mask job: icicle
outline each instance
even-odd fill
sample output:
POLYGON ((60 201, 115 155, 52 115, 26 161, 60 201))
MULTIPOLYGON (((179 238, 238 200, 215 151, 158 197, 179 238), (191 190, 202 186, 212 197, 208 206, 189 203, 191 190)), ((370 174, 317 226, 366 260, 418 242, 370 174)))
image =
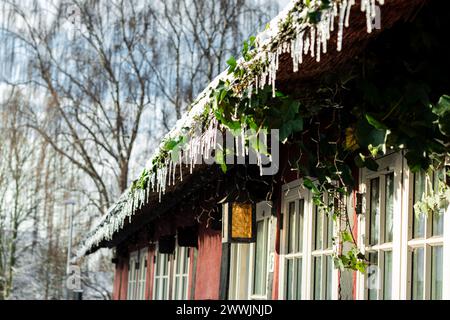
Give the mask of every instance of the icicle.
POLYGON ((169 169, 168 182, 169 187, 171 184, 171 180, 172 166, 172 162, 173 161, 169 160, 169 164, 168 165, 169 169))
POLYGON ((347 0, 343 0, 343 1, 340 5, 339 20, 338 27, 337 46, 337 51, 341 51, 342 50, 343 32, 345 16, 346 11, 351 7, 351 5, 347 6, 347 0))
POLYGON ((371 0, 371 14, 372 22, 376 17, 376 2, 375 0, 371 0))
MULTIPOLYGON (((334 2, 333 5, 332 11, 330 16, 329 27, 330 32, 333 32, 334 30, 334 26, 335 18, 338 14, 338 6, 336 2, 334 2)), ((347 0, 342 0, 345 1, 347 0)))
POLYGON ((176 171, 177 163, 175 162, 172 164, 174 165, 173 172, 173 176, 172 181, 173 185, 175 185, 176 175, 176 171))
POLYGON ((355 0, 348 0, 348 4, 346 9, 344 26, 347 27, 349 27, 350 15, 352 6, 355 5, 355 0))
POLYGON ((307 36, 304 42, 303 53, 305 56, 309 51, 310 41, 310 37, 307 36))
POLYGON ((373 14, 377 14, 375 12, 375 0, 361 0, 361 11, 366 13, 366 18, 367 32, 370 33, 372 32, 372 26, 373 18, 373 14), (371 12, 373 11, 374 13, 371 12))
POLYGON ((322 32, 321 28, 322 26, 320 23, 317 29, 316 44, 316 61, 319 62, 320 62, 321 54, 321 40, 322 32))
POLYGON ((183 169, 182 162, 180 162, 180 180, 182 183, 183 179, 183 169))

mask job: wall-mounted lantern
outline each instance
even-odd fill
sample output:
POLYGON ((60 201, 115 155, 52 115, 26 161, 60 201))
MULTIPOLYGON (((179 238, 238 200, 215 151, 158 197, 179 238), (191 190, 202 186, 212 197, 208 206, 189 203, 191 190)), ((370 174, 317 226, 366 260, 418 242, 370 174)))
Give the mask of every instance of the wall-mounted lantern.
POLYGON ((255 205, 249 202, 225 202, 222 206, 222 242, 237 243, 244 243, 255 242, 256 238, 256 214, 255 205))

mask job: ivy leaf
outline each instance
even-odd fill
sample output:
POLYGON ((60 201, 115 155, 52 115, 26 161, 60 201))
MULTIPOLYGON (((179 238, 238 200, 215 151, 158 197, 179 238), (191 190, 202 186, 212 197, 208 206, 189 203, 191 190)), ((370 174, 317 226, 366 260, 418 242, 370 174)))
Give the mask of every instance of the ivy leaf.
POLYGON ((167 151, 171 151, 172 150, 181 142, 182 138, 177 138, 179 139, 170 139, 166 141, 164 145, 164 149, 167 151))
POLYGON ((365 116, 369 124, 373 126, 375 128, 379 130, 386 130, 388 129, 387 126, 378 121, 378 120, 371 115, 370 114, 366 114, 365 116))
POLYGON ((355 264, 355 269, 360 272, 363 273, 365 273, 367 265, 366 264, 364 261, 358 260, 355 264))
POLYGON ((291 134, 292 132, 292 128, 290 123, 288 122, 289 123, 284 123, 281 127, 279 133, 279 140, 284 143, 291 134))
POLYGON ((235 60, 234 56, 231 56, 226 62, 229 66, 228 74, 232 73, 236 69, 237 63, 236 58, 235 60))
POLYGON ((361 154, 359 152, 359 154, 355 156, 354 161, 357 167, 360 168, 364 168, 365 166, 365 157, 361 154))
POLYGON ((215 153, 215 157, 216 163, 217 163, 221 166, 221 170, 224 172, 222 173, 226 173, 228 168, 227 167, 226 162, 225 164, 224 154, 222 150, 217 150, 216 155, 215 153))
POLYGON ((366 117, 359 120, 357 124, 355 134, 357 141, 360 146, 369 150, 369 146, 373 146, 370 148, 377 148, 380 150, 385 150, 385 146, 387 135, 389 131, 384 129, 376 129, 373 125, 369 123, 366 117))
POLYGON ((443 95, 439 100, 437 104, 433 106, 432 107, 432 112, 436 115, 438 116, 438 125, 440 130, 442 134, 446 135, 448 138, 450 135, 450 96, 446 95, 443 95))
POLYGON ((365 165, 369 170, 373 171, 377 171, 379 166, 377 162, 372 158, 367 158, 365 161, 365 165))
POLYGON ((444 115, 445 113, 450 112, 450 96, 446 95, 443 95, 439 100, 437 104, 432 107, 432 112, 438 116, 440 117, 444 115))
POLYGON ((316 185, 308 178, 304 178, 303 184, 306 189, 307 187, 307 189, 312 191, 316 193, 319 192, 319 191, 316 185))
POLYGON ((425 170, 428 169, 430 162, 429 158, 427 158, 424 154, 419 151, 413 150, 409 150, 405 155, 409 167, 412 172, 417 172, 421 170, 421 169, 425 170))
POLYGON ((443 115, 443 116, 439 118, 439 128, 442 133, 448 137, 450 137, 450 110, 443 115))
POLYGON ((377 171, 379 166, 377 162, 372 158, 368 157, 366 157, 360 153, 354 158, 355 165, 356 164, 359 168, 363 168, 365 167, 372 171, 377 171))
POLYGON ((293 133, 294 132, 299 132, 303 130, 303 118, 298 118, 297 120, 293 120, 289 121, 291 125, 293 133))
POLYGON ((343 242, 353 242, 353 238, 349 231, 346 230, 341 233, 343 242))
POLYGON ((340 270, 343 271, 345 270, 345 267, 343 261, 339 257, 335 257, 333 258, 334 266, 335 268, 340 270))
POLYGON ((345 133, 345 143, 344 147, 346 150, 355 151, 359 148, 355 134, 355 132, 354 128, 353 128, 349 127, 351 128, 346 128, 345 133))

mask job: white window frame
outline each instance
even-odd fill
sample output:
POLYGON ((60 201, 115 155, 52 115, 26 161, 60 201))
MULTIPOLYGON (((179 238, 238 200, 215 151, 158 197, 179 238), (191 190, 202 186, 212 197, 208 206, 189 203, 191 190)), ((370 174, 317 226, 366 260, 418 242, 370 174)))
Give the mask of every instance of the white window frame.
POLYGON ((230 243, 230 274, 229 278, 228 299, 233 300, 249 300, 250 268, 250 243, 230 243))
POLYGON ((140 260, 139 265, 139 269, 137 272, 136 300, 145 300, 147 279, 148 267, 147 262, 148 254, 148 250, 149 249, 145 248, 141 250, 140 251, 138 256, 140 260))
POLYGON ((189 247, 181 247, 177 244, 174 251, 173 258, 171 262, 172 270, 172 291, 171 295, 173 300, 187 300, 189 295, 189 276, 190 260, 189 247), (185 293, 182 292, 183 287, 179 285, 177 289, 175 285, 179 280, 182 284, 184 279, 186 284, 185 293), (184 273, 182 269, 183 268, 186 263, 187 268, 184 273), (179 269, 182 272, 178 272, 179 269))
POLYGON ((434 246, 443 246, 443 286, 442 299, 450 299, 444 297, 445 289, 446 287, 450 286, 450 283, 445 281, 445 274, 449 272, 450 269, 445 269, 446 259, 450 258, 447 252, 447 258, 445 254, 445 248, 448 251, 449 244, 448 237, 449 232, 448 223, 449 218, 445 218, 449 213, 450 205, 443 213, 443 234, 440 236, 432 236, 432 216, 430 213, 425 219, 425 238, 413 238, 414 210, 414 192, 415 174, 410 172, 409 175, 410 179, 408 184, 409 190, 408 222, 407 255, 407 268, 406 293, 405 295, 408 300, 412 299, 412 263, 413 249, 420 248, 424 249, 424 289, 423 296, 425 301, 431 299, 430 290, 431 292, 431 263, 432 255, 431 251, 434 246))
MULTIPOLYGON (((411 298, 411 264, 412 248, 423 246, 430 247, 434 245, 443 245, 443 299, 450 299, 450 273, 445 271, 450 269, 450 218, 444 218, 450 214, 450 205, 444 213, 443 237, 423 239, 412 239, 413 218, 413 193, 414 175, 409 169, 406 160, 401 153, 397 152, 386 155, 376 160, 379 165, 378 171, 374 172, 364 168, 360 170, 360 186, 359 191, 365 194, 362 205, 362 213, 358 217, 358 246, 362 253, 366 253, 369 241, 369 224, 366 220, 369 213, 370 189, 368 183, 371 179, 394 172, 394 203, 393 234, 392 243, 383 243, 377 246, 372 246, 371 249, 378 250, 392 250, 392 290, 391 299, 396 300, 405 300, 411 298)), ((367 299, 367 276, 357 271, 357 280, 356 295, 357 299, 367 299)), ((383 281, 383 274, 378 274, 378 298, 383 296, 381 281, 383 281)), ((384 194, 384 183, 380 183, 380 193, 384 194)), ((380 235, 384 233, 380 223, 380 235)), ((429 263, 429 258, 424 258, 429 263)), ((427 275, 427 270, 423 273, 427 275)), ((428 288, 424 289, 429 292, 428 288)))
POLYGON ((153 273, 153 289, 152 300, 169 300, 170 294, 170 264, 171 258, 169 254, 164 254, 160 253, 158 247, 155 251, 153 273), (163 259, 165 259, 167 263, 167 274, 157 274, 157 270, 163 266, 163 259), (165 280, 167 280, 166 292, 162 292, 162 287, 160 284, 165 280), (157 282, 159 284, 158 291, 156 293, 157 282))
POLYGON ((265 254, 265 271, 263 276, 264 280, 264 294, 254 294, 255 279, 255 275, 256 243, 250 244, 250 260, 248 294, 249 298, 253 300, 267 300, 270 291, 269 274, 272 271, 270 263, 273 254, 271 248, 275 239, 274 225, 276 225, 276 218, 272 216, 272 202, 263 201, 256 204, 256 220, 257 224, 262 221, 265 224, 264 229, 264 242, 266 247, 265 254))
POLYGON ((135 300, 136 298, 137 276, 137 271, 136 267, 138 252, 136 251, 131 253, 130 253, 129 257, 128 266, 128 272, 127 293, 127 300, 135 300))
MULTIPOLYGON (((328 300, 336 300, 338 297, 338 275, 339 271, 334 267, 333 254, 337 249, 337 241, 338 236, 337 232, 338 228, 338 224, 332 220, 333 229, 331 235, 332 242, 330 246, 317 249, 314 248, 316 240, 316 217, 320 216, 322 225, 321 236, 322 245, 328 242, 328 237, 330 234, 328 228, 328 219, 332 219, 333 211, 328 214, 321 212, 315 213, 320 209, 316 206, 313 206, 313 210, 311 219, 312 221, 311 228, 312 232, 311 243, 312 241, 311 250, 311 299, 315 299, 315 258, 321 258, 321 287, 320 300, 325 300, 326 298, 327 285, 331 286, 331 296, 328 300), (326 259, 331 256, 331 282, 322 281, 328 276, 327 271, 327 264, 326 259)), ((324 194, 324 202, 328 204, 328 195, 324 194)))
MULTIPOLYGON (((401 213, 402 209, 402 159, 400 155, 396 153, 376 159, 380 169, 375 172, 365 168, 361 170, 359 191, 365 194, 363 205, 363 213, 358 216, 358 226, 359 234, 358 241, 360 249, 363 254, 370 252, 376 252, 378 255, 378 265, 384 266, 384 256, 386 251, 392 251, 392 268, 391 299, 398 299, 400 295, 400 281, 401 241, 402 227, 401 223, 402 217, 401 213), (379 244, 370 245, 370 210, 371 180, 379 178, 379 184, 380 218, 378 234, 379 244), (384 243, 385 225, 385 185, 386 177, 393 173, 394 175, 394 202, 393 229, 392 242, 384 243)), ((360 299, 368 299, 368 282, 372 280, 365 274, 358 272, 357 279, 358 277, 357 297, 360 299)), ((381 299, 384 295, 382 282, 384 281, 384 276, 383 272, 384 268, 380 268, 375 279, 377 283, 372 285, 376 286, 377 299, 381 299)), ((375 269, 369 267, 368 270, 372 273, 375 269)))
MULTIPOLYGON (((314 299, 314 279, 313 260, 315 256, 331 254, 332 250, 313 250, 314 223, 315 207, 312 202, 311 192, 303 186, 303 179, 298 179, 282 186, 282 211, 283 215, 282 219, 283 227, 280 231, 280 253, 279 260, 280 264, 279 281, 279 288, 278 295, 280 299, 286 299, 286 284, 287 280, 286 269, 286 263, 288 259, 295 258, 302 258, 301 286, 300 291, 302 300, 310 300, 314 299), (302 198, 304 202, 303 215, 303 222, 302 239, 303 247, 300 252, 292 253, 287 254, 288 235, 289 203, 295 201, 296 210, 298 213, 298 202, 302 198)), ((331 283, 332 289, 331 299, 338 299, 338 280, 339 272, 333 267, 331 283)), ((336 224, 334 224, 334 232, 338 229, 336 224)), ((338 243, 335 233, 335 242, 338 243)))

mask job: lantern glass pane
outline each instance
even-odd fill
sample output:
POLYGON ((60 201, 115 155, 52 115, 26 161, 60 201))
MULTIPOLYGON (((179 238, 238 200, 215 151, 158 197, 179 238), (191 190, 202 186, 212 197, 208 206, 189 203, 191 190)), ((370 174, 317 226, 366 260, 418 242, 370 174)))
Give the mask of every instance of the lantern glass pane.
POLYGON ((232 224, 231 229, 232 227, 231 234, 232 238, 251 239, 252 237, 252 204, 240 203, 232 203, 232 224))

